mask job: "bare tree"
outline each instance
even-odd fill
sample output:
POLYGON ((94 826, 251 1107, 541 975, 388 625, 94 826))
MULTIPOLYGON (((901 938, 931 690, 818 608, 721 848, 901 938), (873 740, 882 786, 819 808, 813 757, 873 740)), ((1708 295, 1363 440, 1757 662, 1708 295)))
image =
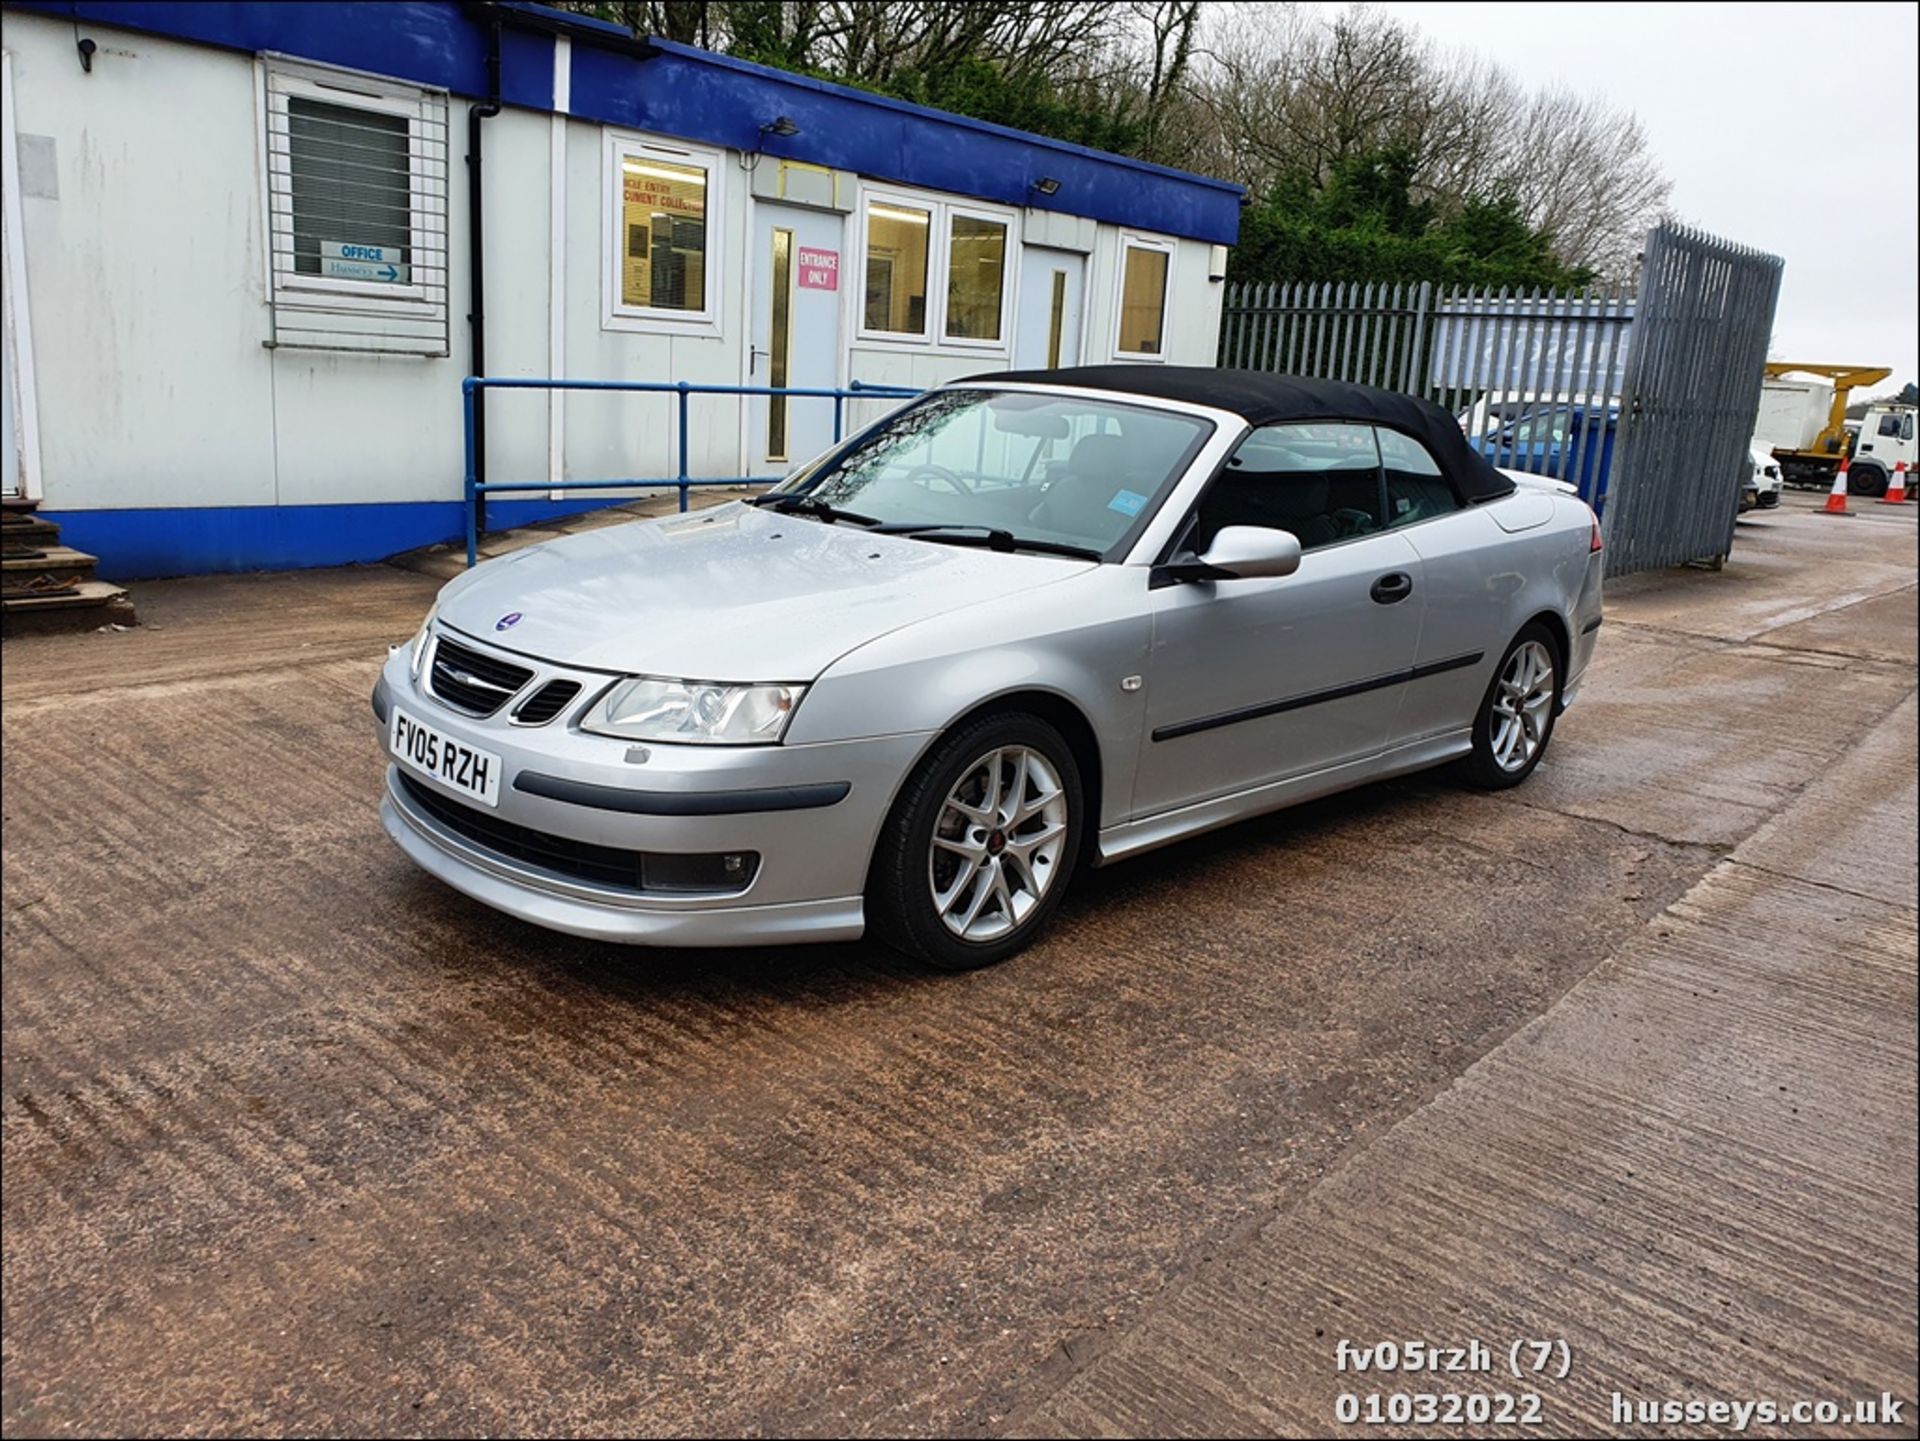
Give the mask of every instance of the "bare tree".
POLYGON ((1670 190, 1636 118, 1599 98, 1555 90, 1530 95, 1505 68, 1483 57, 1441 54, 1407 24, 1362 7, 1331 16, 1297 6, 1220 5, 1197 50, 1203 59, 1194 85, 1206 117, 1203 167, 1262 192, 1281 177, 1303 177, 1323 184, 1336 166, 1353 155, 1390 149, 1414 157, 1414 188, 1442 217, 1475 200, 1512 199, 1530 224, 1551 234, 1556 255, 1569 264, 1618 274, 1631 264, 1645 230, 1658 218, 1670 190))
POLYGON ((1531 222, 1552 235, 1555 251, 1568 261, 1615 274, 1626 273, 1647 229, 1657 220, 1671 188, 1650 152, 1639 120, 1596 98, 1551 89, 1533 97, 1513 133, 1513 141, 1506 159, 1504 183, 1531 222))

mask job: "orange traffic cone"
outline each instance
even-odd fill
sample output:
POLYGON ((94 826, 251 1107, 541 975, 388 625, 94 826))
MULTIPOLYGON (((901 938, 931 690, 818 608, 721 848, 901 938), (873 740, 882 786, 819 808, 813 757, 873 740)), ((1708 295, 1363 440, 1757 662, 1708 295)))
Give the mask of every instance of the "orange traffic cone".
POLYGON ((1832 515, 1850 515, 1847 505, 1848 489, 1848 460, 1843 458, 1836 473, 1830 493, 1824 508, 1824 513, 1832 515))
POLYGON ((1887 490, 1881 498, 1883 503, 1903 503, 1907 497, 1906 475, 1907 463, 1899 460, 1896 465, 1887 490))

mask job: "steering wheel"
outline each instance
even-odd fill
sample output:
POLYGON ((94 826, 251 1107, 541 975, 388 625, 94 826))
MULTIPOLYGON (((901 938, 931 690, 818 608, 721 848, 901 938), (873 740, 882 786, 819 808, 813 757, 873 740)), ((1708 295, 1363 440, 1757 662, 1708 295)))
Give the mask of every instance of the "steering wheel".
POLYGON ((968 496, 973 494, 972 488, 955 473, 945 467, 931 463, 924 463, 915 467, 906 477, 907 481, 930 491, 935 481, 958 494, 968 496))
POLYGON ((1374 517, 1365 511, 1351 508, 1342 508, 1329 512, 1328 519, 1335 529, 1337 537, 1342 539, 1369 533, 1376 528, 1374 517))

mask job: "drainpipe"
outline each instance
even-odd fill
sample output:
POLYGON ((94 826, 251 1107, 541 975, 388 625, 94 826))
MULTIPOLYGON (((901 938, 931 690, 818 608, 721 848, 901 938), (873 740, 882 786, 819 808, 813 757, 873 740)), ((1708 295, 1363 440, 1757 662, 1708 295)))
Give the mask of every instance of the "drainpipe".
MULTIPOLYGON (((482 121, 500 113, 500 74, 501 28, 497 18, 490 26, 488 57, 488 101, 471 105, 467 114, 468 139, 466 160, 469 183, 469 249, 471 374, 486 376, 484 246, 482 158, 482 121)), ((481 388, 474 393, 474 419, 475 479, 483 485, 487 479, 486 417, 487 391, 481 388)), ((477 491, 472 500, 476 533, 484 533, 486 522, 486 493, 477 491)))

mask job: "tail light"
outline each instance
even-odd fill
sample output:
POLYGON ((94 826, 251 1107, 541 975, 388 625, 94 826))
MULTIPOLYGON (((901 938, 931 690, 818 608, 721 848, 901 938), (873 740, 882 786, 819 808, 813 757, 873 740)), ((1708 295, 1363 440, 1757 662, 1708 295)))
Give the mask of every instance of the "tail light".
POLYGON ((1597 515, 1592 515, 1589 553, 1594 554, 1603 551, 1604 544, 1601 525, 1597 515))

